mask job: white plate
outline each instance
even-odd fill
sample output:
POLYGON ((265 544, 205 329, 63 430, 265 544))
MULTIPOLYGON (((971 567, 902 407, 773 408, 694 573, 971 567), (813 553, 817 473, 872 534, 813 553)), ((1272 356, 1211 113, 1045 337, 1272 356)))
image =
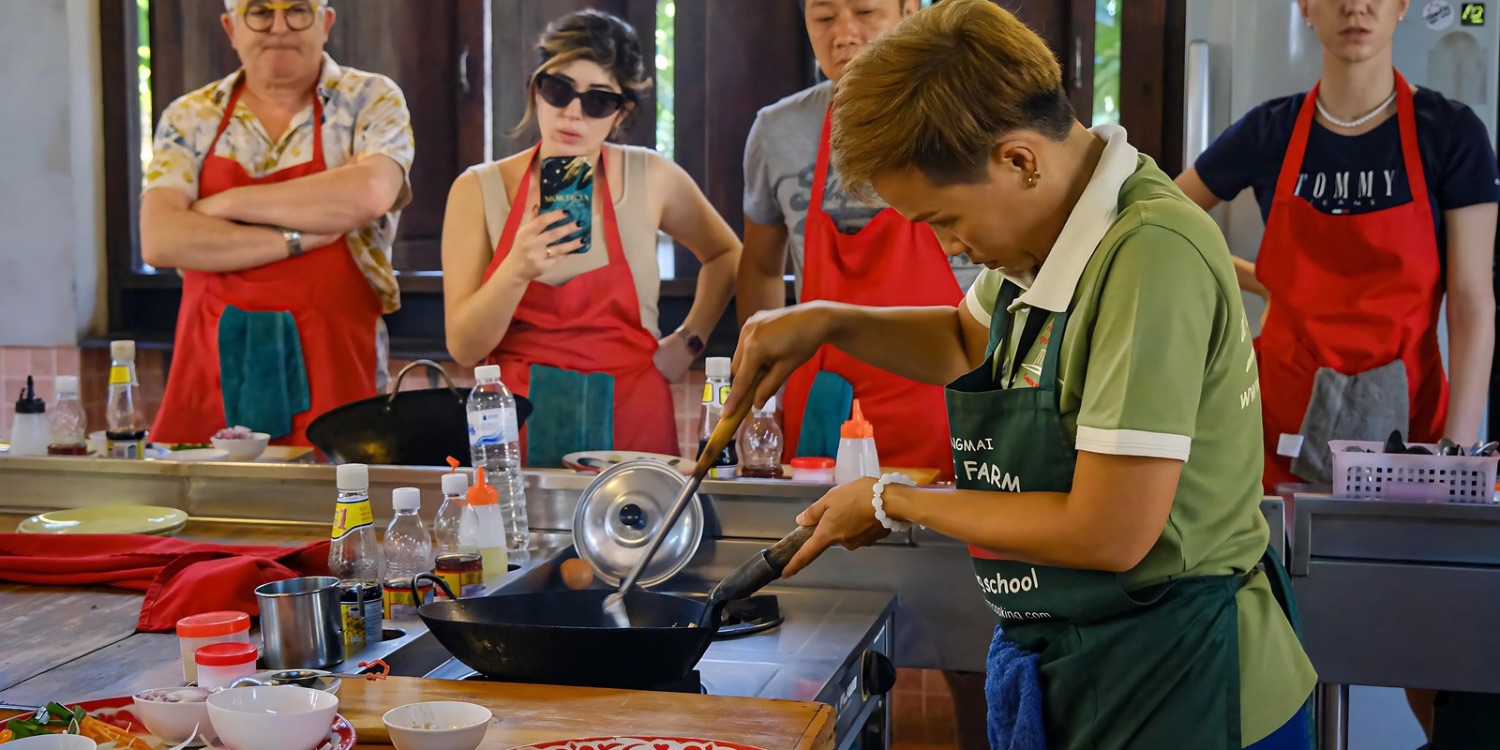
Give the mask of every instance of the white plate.
POLYGON ((565 455, 562 460, 566 467, 578 471, 590 473, 598 473, 614 465, 633 460, 652 460, 664 463, 685 474, 689 473, 693 467, 693 462, 682 457, 645 452, 623 451, 582 451, 565 455))
POLYGON ((201 448, 168 452, 164 458, 166 460, 184 462, 200 462, 227 461, 229 457, 228 451, 211 448, 201 448))

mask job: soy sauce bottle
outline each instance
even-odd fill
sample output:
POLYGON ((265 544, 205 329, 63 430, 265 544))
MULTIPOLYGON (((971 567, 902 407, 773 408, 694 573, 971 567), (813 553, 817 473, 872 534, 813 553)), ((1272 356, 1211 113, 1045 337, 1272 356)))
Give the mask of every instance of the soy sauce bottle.
MULTIPOLYGON (((707 381, 705 385, 700 433, 699 456, 706 449, 707 443, 723 414, 723 406, 729 394, 731 383, 731 359, 726 357, 711 357, 706 360, 707 381)), ((736 441, 731 440, 716 458, 707 477, 718 479, 732 479, 737 476, 738 460, 736 441)))

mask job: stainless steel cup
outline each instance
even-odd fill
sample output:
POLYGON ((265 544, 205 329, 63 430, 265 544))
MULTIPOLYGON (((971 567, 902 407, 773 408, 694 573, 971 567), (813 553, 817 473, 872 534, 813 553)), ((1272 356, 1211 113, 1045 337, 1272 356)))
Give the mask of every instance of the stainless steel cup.
POLYGON ((321 669, 344 660, 343 620, 339 599, 340 594, 339 579, 328 576, 295 578, 264 584, 255 589, 260 614, 263 639, 262 661, 268 669, 321 669))

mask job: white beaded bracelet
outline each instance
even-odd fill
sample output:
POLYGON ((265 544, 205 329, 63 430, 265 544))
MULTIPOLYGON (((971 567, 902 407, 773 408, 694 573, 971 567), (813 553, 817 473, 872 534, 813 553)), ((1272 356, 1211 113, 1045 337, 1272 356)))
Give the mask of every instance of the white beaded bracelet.
POLYGON ((889 473, 880 477, 874 486, 872 502, 876 518, 884 528, 894 532, 902 532, 910 530, 914 524, 908 522, 898 521, 890 518, 885 512, 884 507, 883 493, 886 486, 892 484, 898 484, 915 487, 915 482, 906 475, 899 473, 889 473))

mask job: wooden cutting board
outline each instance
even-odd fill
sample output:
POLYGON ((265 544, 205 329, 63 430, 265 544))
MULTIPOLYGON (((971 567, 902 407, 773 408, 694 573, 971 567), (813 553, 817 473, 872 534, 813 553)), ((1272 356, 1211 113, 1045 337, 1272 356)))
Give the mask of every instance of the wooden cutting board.
POLYGON ((607 736, 658 736, 687 737, 739 743, 769 750, 833 750, 836 712, 826 704, 704 695, 393 677, 377 681, 345 679, 339 693, 339 712, 355 726, 360 748, 378 748, 390 742, 381 717, 386 711, 401 705, 426 701, 466 701, 487 707, 495 716, 480 750, 498 750, 546 741, 607 736))

